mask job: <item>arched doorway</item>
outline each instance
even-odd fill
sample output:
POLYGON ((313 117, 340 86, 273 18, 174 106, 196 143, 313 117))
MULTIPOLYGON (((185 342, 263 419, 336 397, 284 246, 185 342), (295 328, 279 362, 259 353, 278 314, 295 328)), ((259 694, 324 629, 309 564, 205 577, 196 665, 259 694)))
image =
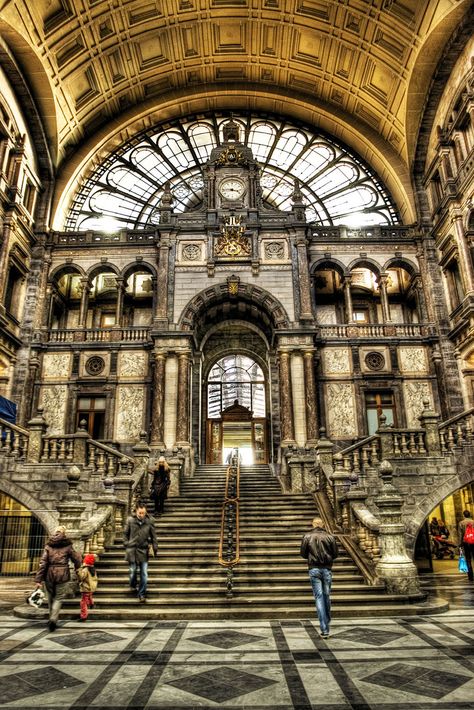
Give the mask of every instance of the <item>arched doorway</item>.
POLYGON ((239 448, 243 465, 268 463, 268 434, 266 396, 266 385, 263 370, 255 360, 245 354, 234 352, 219 358, 210 369, 205 388, 206 414, 206 462, 216 464, 226 463, 233 449, 239 448))

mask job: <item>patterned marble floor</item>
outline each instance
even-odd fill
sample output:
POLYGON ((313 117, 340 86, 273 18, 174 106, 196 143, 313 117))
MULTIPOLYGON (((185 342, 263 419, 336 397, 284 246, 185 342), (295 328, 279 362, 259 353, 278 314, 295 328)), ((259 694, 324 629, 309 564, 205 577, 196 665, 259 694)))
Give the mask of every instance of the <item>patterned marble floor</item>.
POLYGON ((221 707, 260 710, 320 709, 337 710, 428 710, 432 709, 457 710, 474 709, 474 609, 459 608, 438 616, 373 619, 334 620, 329 640, 320 639, 315 619, 259 622, 159 621, 121 623, 64 621, 54 633, 48 633, 44 622, 27 622, 6 615, 0 618, 0 707, 29 709, 141 708, 167 710, 189 710, 221 707))

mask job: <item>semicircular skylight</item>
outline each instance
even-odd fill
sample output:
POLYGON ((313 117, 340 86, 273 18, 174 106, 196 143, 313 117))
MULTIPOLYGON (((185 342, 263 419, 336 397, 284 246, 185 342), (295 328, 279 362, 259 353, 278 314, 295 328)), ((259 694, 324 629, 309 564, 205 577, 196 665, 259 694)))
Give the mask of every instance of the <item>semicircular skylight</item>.
MULTIPOLYGON (((211 150, 222 141, 222 125, 230 118, 225 115, 176 120, 138 134, 115 151, 85 180, 76 193, 65 223, 65 231, 139 229, 157 226, 159 219, 158 207, 165 182, 170 181, 175 213, 198 209, 202 206, 204 184, 201 166, 209 159, 211 150)), ((315 225, 348 225, 353 226, 392 225, 400 222, 396 208, 386 189, 370 168, 356 155, 329 136, 278 118, 233 114, 233 118, 240 126, 240 138, 252 151, 261 168, 262 195, 265 208, 290 212, 294 181, 298 179, 307 209, 307 221, 315 225)))

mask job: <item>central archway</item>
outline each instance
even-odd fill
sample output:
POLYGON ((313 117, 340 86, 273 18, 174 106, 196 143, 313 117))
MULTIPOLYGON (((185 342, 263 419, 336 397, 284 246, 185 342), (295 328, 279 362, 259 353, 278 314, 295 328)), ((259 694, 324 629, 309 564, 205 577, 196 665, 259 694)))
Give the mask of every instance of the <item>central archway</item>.
POLYGON ((262 368, 254 359, 237 351, 219 358, 210 369, 205 390, 206 400, 206 462, 219 464, 230 462, 232 451, 238 447, 242 464, 247 465, 267 463, 268 459, 267 445, 268 431, 266 396, 266 381, 262 368))

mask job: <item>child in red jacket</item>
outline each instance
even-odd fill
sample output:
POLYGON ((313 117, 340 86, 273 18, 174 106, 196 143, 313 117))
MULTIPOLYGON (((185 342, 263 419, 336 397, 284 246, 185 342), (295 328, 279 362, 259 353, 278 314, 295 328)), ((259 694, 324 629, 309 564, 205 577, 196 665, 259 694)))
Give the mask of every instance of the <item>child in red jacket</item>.
POLYGON ((83 564, 76 572, 79 582, 79 589, 81 593, 80 610, 80 614, 79 621, 86 622, 89 607, 94 607, 93 594, 97 587, 98 581, 95 569, 95 556, 92 554, 86 554, 83 559, 83 564))

